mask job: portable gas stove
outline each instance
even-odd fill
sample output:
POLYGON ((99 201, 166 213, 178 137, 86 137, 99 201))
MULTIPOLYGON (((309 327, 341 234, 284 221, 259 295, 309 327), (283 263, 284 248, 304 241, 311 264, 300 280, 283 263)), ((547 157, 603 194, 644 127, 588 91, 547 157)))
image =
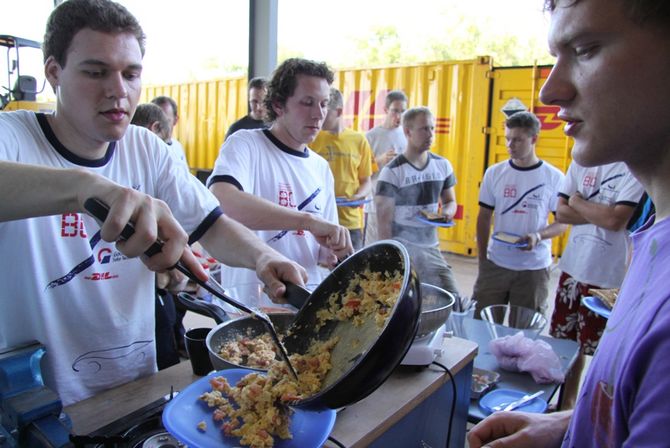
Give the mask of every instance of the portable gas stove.
POLYGON ((447 337, 446 330, 446 323, 435 331, 422 338, 414 340, 407 353, 401 362, 401 365, 420 366, 426 366, 431 364, 437 357, 441 356, 443 349, 442 347, 444 338, 447 337))
POLYGON ((172 448, 183 447, 184 445, 167 432, 162 423, 162 412, 165 406, 175 394, 171 393, 87 435, 71 436, 72 446, 78 448, 102 447, 109 448, 172 448))

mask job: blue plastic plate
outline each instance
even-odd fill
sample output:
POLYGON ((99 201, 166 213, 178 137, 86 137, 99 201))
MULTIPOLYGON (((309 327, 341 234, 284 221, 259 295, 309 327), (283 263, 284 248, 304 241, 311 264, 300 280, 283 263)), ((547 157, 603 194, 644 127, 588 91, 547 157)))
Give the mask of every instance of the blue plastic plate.
MULTIPOLYGON (((526 395, 526 392, 510 389, 496 389, 483 396, 479 401, 479 407, 484 413, 489 414, 493 412, 492 408, 503 403, 509 403, 519 399, 526 395)), ((547 407, 547 402, 543 399, 538 397, 513 410, 515 411, 538 413, 543 413, 547 407)))
POLYGON ((346 198, 336 198, 336 205, 338 206, 349 207, 357 207, 365 204, 371 201, 371 199, 369 198, 362 199, 356 200, 350 200, 346 198))
POLYGON ((500 234, 503 233, 507 235, 509 235, 521 238, 521 235, 513 234, 515 233, 503 232, 497 232, 492 235, 493 239, 497 242, 508 246, 520 248, 527 247, 527 242, 519 243, 511 243, 507 241, 500 239, 500 234))
POLYGON ((595 313, 607 319, 611 316, 611 310, 600 298, 593 296, 582 297, 582 304, 595 313))
POLYGON ((421 222, 435 227, 441 227, 446 228, 453 227, 455 224, 453 220, 451 221, 433 221, 428 219, 423 216, 417 214, 416 219, 421 222))
MULTIPOLYGON (((219 428, 220 423, 212 420, 213 408, 208 407, 205 402, 199 400, 199 395, 212 390, 208 380, 217 376, 225 377, 231 385, 235 385, 241 378, 252 371, 245 369, 229 369, 212 373, 198 380, 187 387, 172 399, 166 406, 162 415, 163 423, 168 432, 185 444, 192 447, 240 447, 239 438, 225 436, 219 428), (202 421, 206 422, 207 428, 203 433, 197 429, 197 424, 202 421)), ((293 439, 283 440, 275 437, 275 447, 284 448, 293 447, 297 448, 318 447, 325 443, 335 423, 336 415, 335 410, 327 410, 320 412, 312 412, 294 408, 290 424, 290 429, 293 439)))

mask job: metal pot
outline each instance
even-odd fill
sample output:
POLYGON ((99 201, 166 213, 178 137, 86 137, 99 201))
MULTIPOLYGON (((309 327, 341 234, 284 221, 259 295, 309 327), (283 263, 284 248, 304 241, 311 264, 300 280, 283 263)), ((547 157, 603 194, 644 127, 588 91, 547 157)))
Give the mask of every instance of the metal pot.
POLYGON ((455 301, 454 296, 448 291, 426 283, 421 283, 421 313, 417 333, 415 338, 420 339, 430 334, 444 324, 447 320, 450 314, 455 301))
MULTIPOLYGON (((206 344, 209 352, 209 356, 215 370, 219 370, 233 368, 243 368, 261 371, 266 370, 236 364, 226 359, 219 355, 220 347, 225 343, 236 339, 238 335, 248 336, 252 338, 259 336, 267 332, 267 329, 261 321, 250 316, 229 320, 221 323, 210 331, 206 339, 206 344)), ((295 313, 276 313, 272 314, 268 314, 278 333, 284 334, 295 318, 295 313)))

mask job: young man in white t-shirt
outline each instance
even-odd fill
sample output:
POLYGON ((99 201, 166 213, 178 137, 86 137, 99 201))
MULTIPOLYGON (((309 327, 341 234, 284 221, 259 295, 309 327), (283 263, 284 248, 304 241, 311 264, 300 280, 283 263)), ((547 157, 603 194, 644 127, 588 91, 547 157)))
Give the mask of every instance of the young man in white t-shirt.
MULTIPOLYGON (((397 90, 387 92, 384 108, 385 116, 382 124, 373 128, 366 133, 366 137, 371 146, 377 167, 377 171, 372 174, 371 195, 375 194, 378 176, 381 171, 391 160, 404 151, 407 145, 407 139, 401 125, 402 115, 407 108, 408 99, 404 92, 397 90)), ((365 213, 364 244, 369 245, 379 240, 376 209, 374 201, 365 205, 364 209, 365 213)))
POLYGON ((0 201, 0 273, 3 292, 0 298, 0 351, 36 340, 46 345, 46 355, 41 364, 45 384, 56 391, 65 406, 104 390, 155 372, 154 300, 155 276, 140 263, 159 271, 172 267, 180 258, 203 280, 207 276, 186 244, 198 239, 209 252, 224 262, 255 269, 275 297, 284 295, 283 280, 302 283, 305 277, 304 270, 261 242, 247 229, 222 214, 215 197, 173 159, 164 143, 147 129, 128 125, 140 97, 144 34, 136 19, 124 7, 107 0, 69 0, 56 7, 49 18, 44 44, 46 78, 56 94, 56 111, 52 115, 21 111, 0 113, 0 190, 11 200, 0 201), (97 198, 109 205, 111 211, 102 226, 85 213, 84 202, 89 198, 97 198), (140 257, 158 237, 164 241, 163 251, 151 257, 140 257), (126 241, 116 243, 123 228, 132 219, 136 233, 126 241))
MULTIPOLYGON (((307 147, 320 130, 326 115, 333 74, 326 64, 298 58, 286 59, 277 69, 268 84, 265 106, 268 120, 273 125, 268 129, 240 130, 231 135, 223 144, 207 184, 218 199, 226 213, 251 229, 271 246, 306 269, 311 283, 319 283, 324 274, 319 265, 331 268, 342 258, 353 251, 348 229, 338 224, 333 177, 327 161, 307 147)), ((222 271, 223 286, 239 286, 255 281, 253 271, 227 268, 222 271)))
POLYGON ((548 224, 549 214, 556 212, 558 190, 564 177, 561 171, 537 157, 535 147, 540 131, 541 123, 535 115, 529 112, 517 112, 505 120, 505 139, 510 158, 486 169, 480 189, 479 200, 480 207, 477 222, 477 236, 479 267, 478 276, 474 286, 473 296, 477 301, 476 317, 482 308, 490 305, 507 303, 532 309, 544 313, 549 292, 548 284, 550 276, 551 254, 551 238, 564 233, 566 226, 555 222, 548 224), (516 240, 506 241, 502 239, 491 238, 491 225, 493 219, 493 236, 501 232, 515 236, 516 240))

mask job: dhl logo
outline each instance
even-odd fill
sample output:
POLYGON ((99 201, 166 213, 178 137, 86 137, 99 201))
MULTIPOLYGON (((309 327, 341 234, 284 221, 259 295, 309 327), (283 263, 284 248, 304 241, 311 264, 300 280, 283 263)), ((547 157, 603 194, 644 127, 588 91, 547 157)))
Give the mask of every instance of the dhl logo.
POLYGON ((541 130, 554 130, 565 123, 557 117, 560 107, 558 106, 535 106, 534 112, 537 116, 541 122, 541 130))
POLYGON ((438 134, 449 134, 450 128, 450 118, 448 117, 436 117, 435 120, 435 133, 438 134))
MULTIPOLYGON (((389 90, 383 90, 379 91, 374 99, 372 99, 371 91, 366 91, 359 90, 350 92, 344 103, 344 125, 348 127, 353 127, 354 119, 358 117, 360 124, 360 128, 364 131, 371 129, 382 122, 385 116, 384 108, 386 96, 389 90), (370 105, 365 107, 366 103, 370 105)), ((450 117, 435 117, 435 134, 449 134, 450 130, 450 117)))

